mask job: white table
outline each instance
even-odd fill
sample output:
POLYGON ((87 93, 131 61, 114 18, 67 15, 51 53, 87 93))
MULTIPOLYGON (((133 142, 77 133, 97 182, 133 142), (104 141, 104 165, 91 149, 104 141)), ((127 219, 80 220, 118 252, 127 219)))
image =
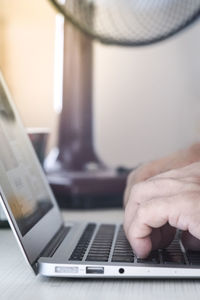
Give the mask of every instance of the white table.
MULTIPOLYGON (((177 299, 192 299, 190 300, 200 299, 200 280, 122 280, 118 279, 114 280, 69 279, 60 279, 44 278, 40 276, 35 276, 25 262, 11 231, 2 229, 0 232, 0 300, 51 300, 63 299, 74 300, 101 300, 142 299, 148 300, 151 299, 177 299)), ((122 211, 118 210, 104 210, 100 211, 73 211, 63 213, 64 218, 70 220, 77 220, 121 222, 123 217, 122 211)))

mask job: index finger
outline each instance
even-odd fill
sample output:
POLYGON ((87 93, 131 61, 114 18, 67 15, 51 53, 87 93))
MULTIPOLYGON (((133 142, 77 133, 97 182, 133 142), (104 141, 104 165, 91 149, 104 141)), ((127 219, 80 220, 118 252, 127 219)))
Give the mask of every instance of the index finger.
POLYGON ((172 207, 171 200, 167 199, 163 200, 164 199, 152 199, 147 202, 141 203, 138 208, 136 215, 129 227, 130 228, 126 228, 126 234, 130 243, 136 254, 138 256, 142 258, 146 257, 152 249, 152 242, 150 236, 153 228, 160 228, 168 222, 170 213, 172 216, 173 212, 171 210, 172 207))

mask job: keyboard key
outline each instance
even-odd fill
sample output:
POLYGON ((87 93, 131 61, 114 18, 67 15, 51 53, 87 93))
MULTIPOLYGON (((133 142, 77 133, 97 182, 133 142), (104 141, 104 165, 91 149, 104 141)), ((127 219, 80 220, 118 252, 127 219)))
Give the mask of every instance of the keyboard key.
POLYGON ((100 257, 92 256, 87 256, 87 257, 86 261, 90 261, 95 262, 95 261, 102 262, 107 262, 108 261, 108 257, 107 256, 103 257, 104 256, 100 257))
POLYGON ((163 260, 164 265, 165 264, 186 264, 184 256, 182 252, 178 238, 175 238, 169 246, 165 249, 160 252, 163 260))
POLYGON ((164 264, 185 264, 185 260, 183 254, 181 253, 173 253, 167 252, 165 249, 162 253, 163 261, 164 264))
POLYGON ((69 259, 70 260, 80 261, 82 260, 87 249, 93 234, 95 229, 96 225, 92 223, 89 223, 86 227, 78 243, 69 259))
POLYGON ((108 224, 104 224, 100 226, 97 233, 91 246, 89 252, 87 256, 86 261, 108 261, 111 248, 114 236, 115 230, 115 225, 108 224))
POLYGON ((132 263, 134 262, 134 254, 132 249, 126 237, 122 226, 120 226, 117 236, 116 240, 112 257, 111 261, 113 262, 132 263))
POLYGON ((148 257, 144 259, 138 258, 137 259, 137 263, 143 263, 148 264, 146 263, 150 264, 148 263, 153 264, 151 263, 155 264, 159 264, 160 263, 159 252, 157 251, 152 251, 148 257))
POLYGON ((186 253, 189 263, 193 265, 200 265, 200 251, 187 251, 186 253))
POLYGON ((112 258, 112 262, 120 262, 133 263, 134 261, 134 256, 132 255, 133 256, 119 255, 113 255, 112 258))
MULTIPOLYGON (((86 258, 86 261, 91 261, 108 262, 115 232, 115 225, 108 224, 104 224, 99 227, 97 232, 95 236, 86 258)), ((136 258, 136 263, 141 264, 158 264, 162 263, 166 265, 177 264, 186 264, 185 259, 180 247, 179 240, 175 239, 166 249, 151 252, 149 256, 145 259, 136 258)), ((131 247, 126 237, 122 226, 120 226, 117 235, 115 242, 114 249, 112 254, 111 261, 117 263, 134 263, 135 259, 135 256, 131 247)), ((87 226, 70 258, 72 260, 82 261, 85 254, 91 241, 96 225, 91 223, 87 226)), ((189 251, 187 254, 190 264, 195 264, 200 265, 200 252, 193 252, 189 251)))

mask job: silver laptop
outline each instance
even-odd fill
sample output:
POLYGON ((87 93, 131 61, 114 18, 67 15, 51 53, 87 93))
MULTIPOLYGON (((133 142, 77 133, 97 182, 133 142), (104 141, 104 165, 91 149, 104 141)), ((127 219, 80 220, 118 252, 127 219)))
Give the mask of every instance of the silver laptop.
POLYGON ((19 245, 28 263, 35 273, 46 276, 65 277, 131 277, 135 278, 148 277, 200 277, 200 256, 198 252, 185 252, 178 235, 168 248, 152 252, 147 259, 143 260, 136 257, 133 252, 124 234, 122 225, 112 224, 80 223, 76 222, 64 224, 59 209, 40 165, 24 129, 3 78, 0 73, 0 185, 1 201, 11 227, 19 245))

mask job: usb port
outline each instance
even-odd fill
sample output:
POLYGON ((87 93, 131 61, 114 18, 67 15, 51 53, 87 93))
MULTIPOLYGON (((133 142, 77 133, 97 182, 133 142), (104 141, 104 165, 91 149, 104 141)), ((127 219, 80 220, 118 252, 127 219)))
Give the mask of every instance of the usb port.
POLYGON ((90 266, 92 267, 86 267, 86 274, 104 274, 104 267, 94 267, 90 266))

